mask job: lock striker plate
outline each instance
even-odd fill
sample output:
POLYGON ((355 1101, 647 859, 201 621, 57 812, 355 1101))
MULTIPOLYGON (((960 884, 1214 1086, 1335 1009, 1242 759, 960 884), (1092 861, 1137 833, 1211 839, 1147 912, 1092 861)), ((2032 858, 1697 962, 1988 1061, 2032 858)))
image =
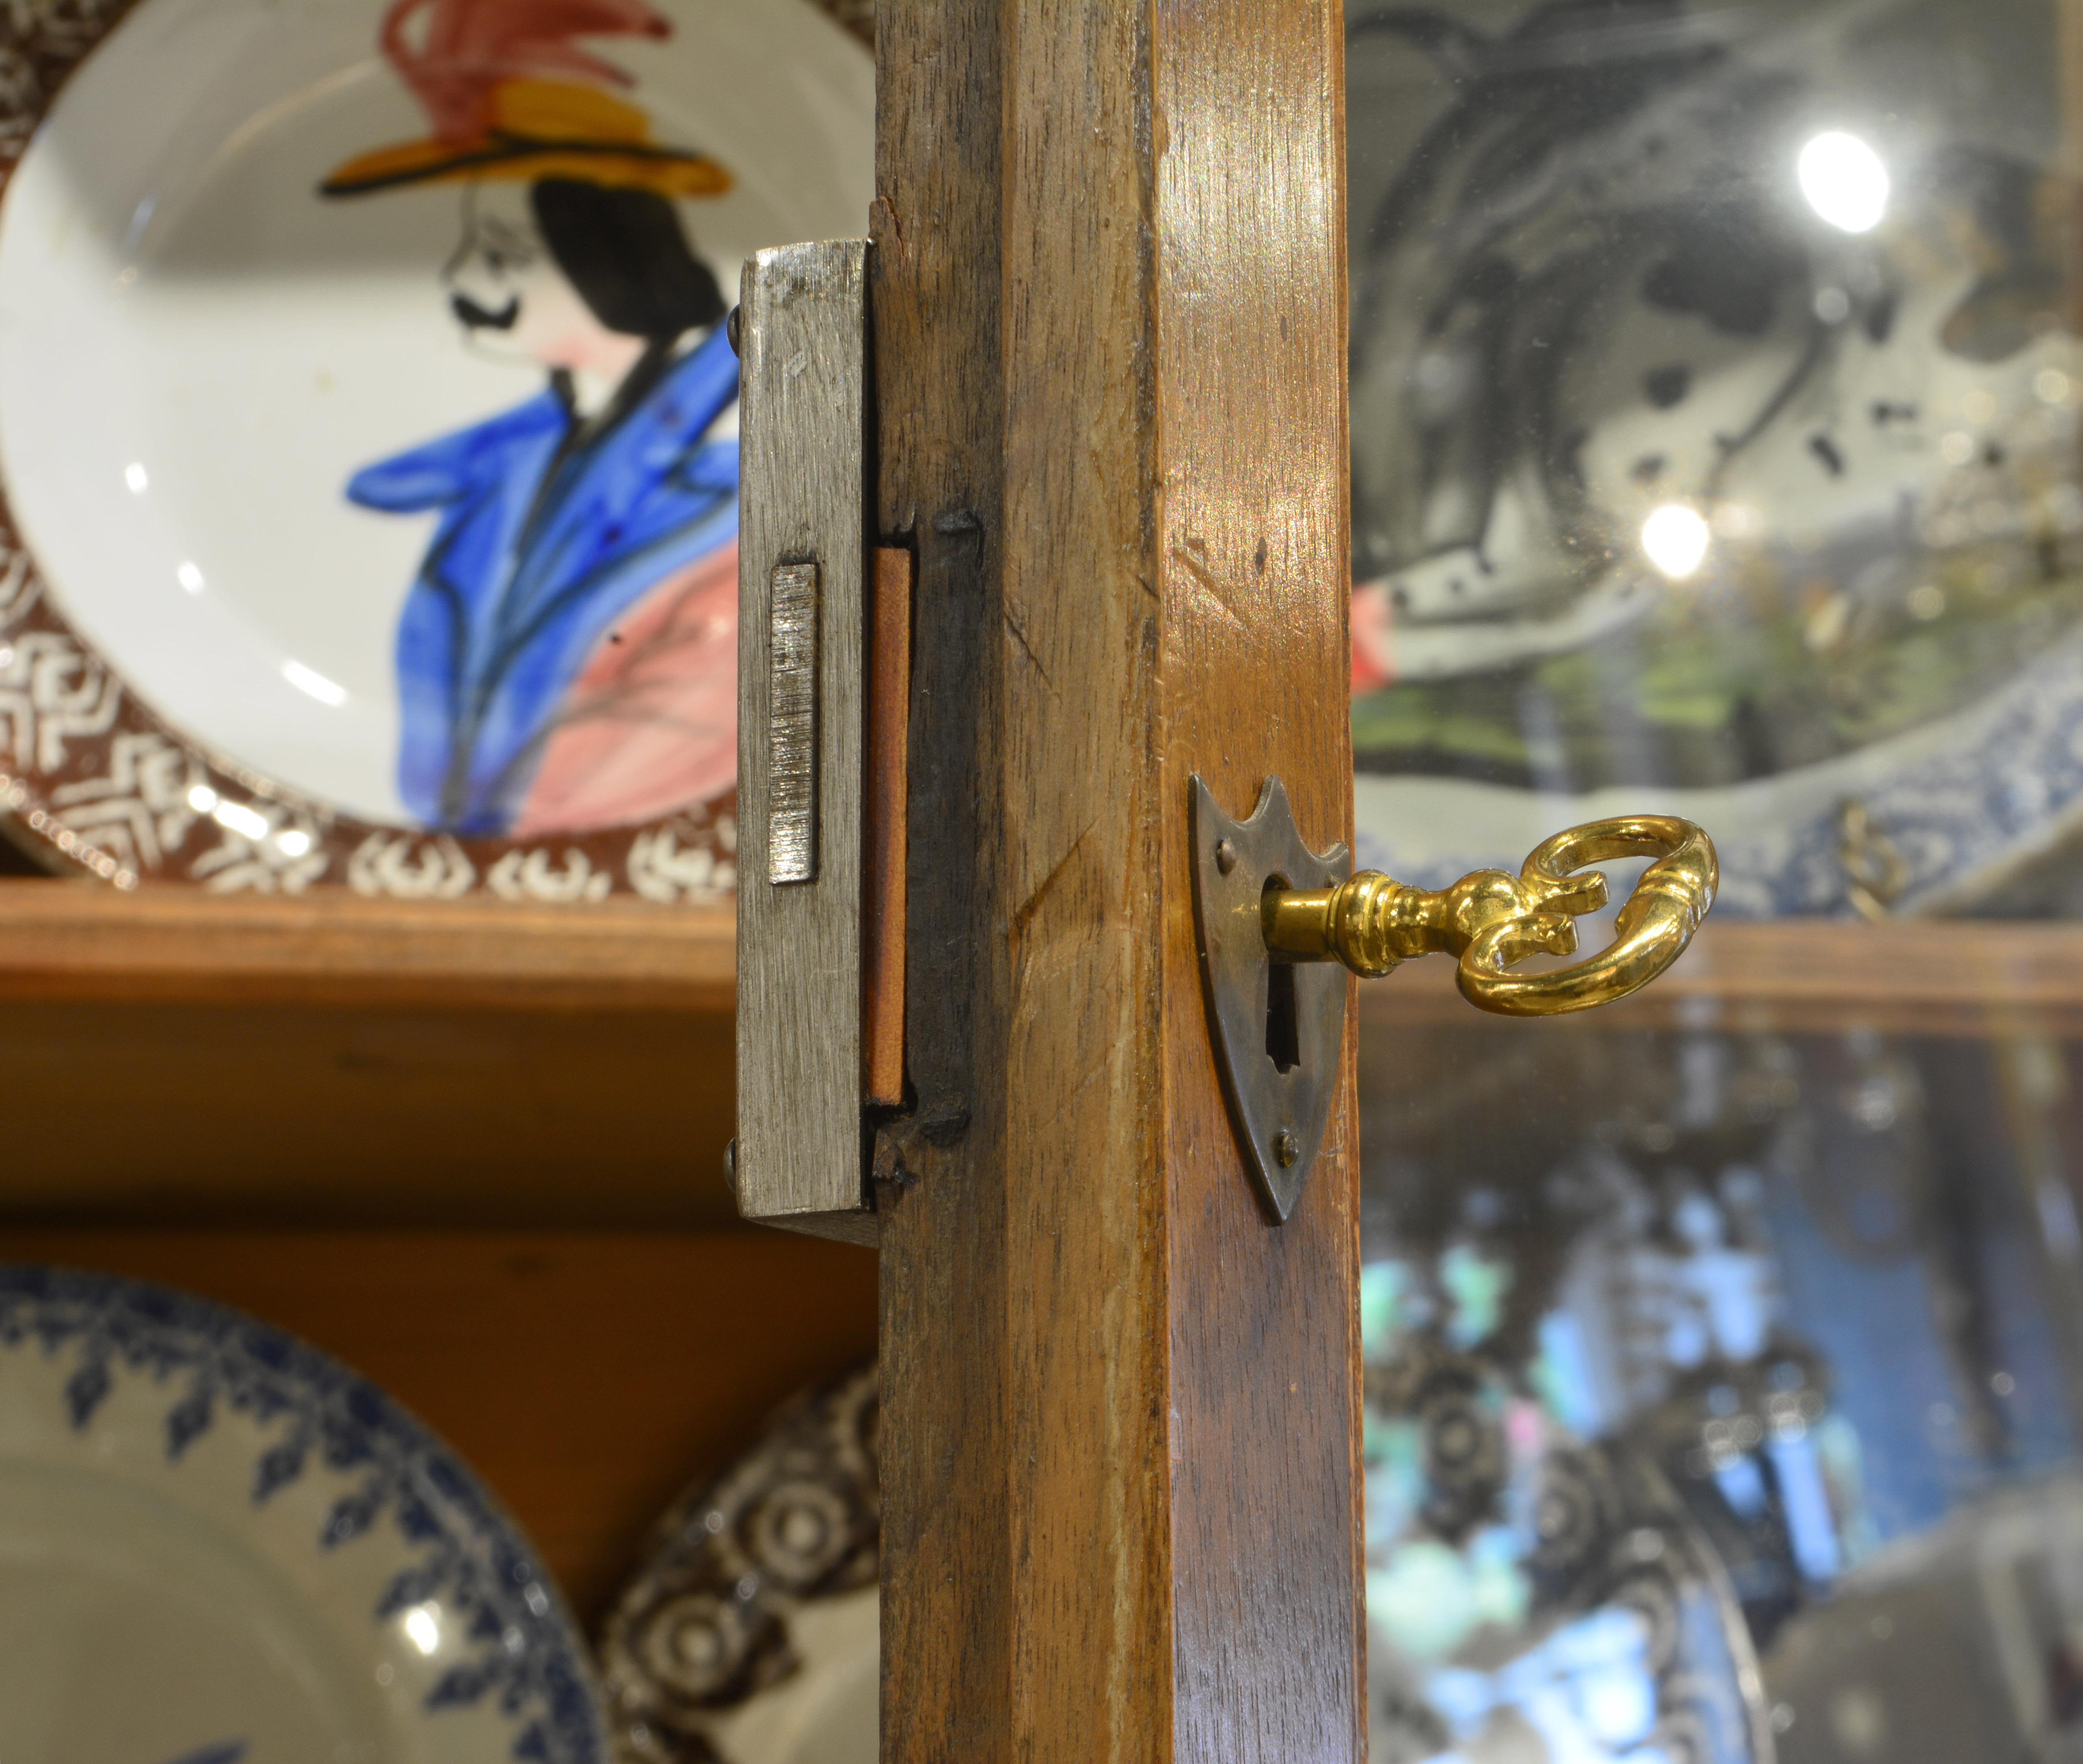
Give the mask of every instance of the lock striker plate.
POLYGON ((866 496, 868 423, 864 241, 839 239, 760 250, 744 266, 737 335, 741 359, 740 419, 737 1109, 733 1184, 740 1213, 750 1220, 857 1243, 875 1240, 864 1149, 865 969, 872 898, 867 829, 872 612, 866 496))
POLYGON ((1250 818, 1240 822, 1225 814, 1198 774, 1190 781, 1194 890, 1197 938, 1218 1066, 1232 1119, 1264 1209, 1276 1224, 1289 1217, 1321 1145, 1337 1091, 1346 1011, 1348 975, 1335 964, 1285 961, 1268 951, 1261 905, 1267 887, 1309 890, 1330 887, 1350 877, 1351 855, 1342 843, 1317 856, 1303 842, 1282 780, 1269 777, 1250 818))

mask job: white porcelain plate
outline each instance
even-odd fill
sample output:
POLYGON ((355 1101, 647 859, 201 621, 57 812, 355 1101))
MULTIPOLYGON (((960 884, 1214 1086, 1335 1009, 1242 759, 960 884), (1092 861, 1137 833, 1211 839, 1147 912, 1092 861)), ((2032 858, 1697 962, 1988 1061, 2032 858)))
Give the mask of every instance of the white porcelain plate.
POLYGON ((382 1395, 327 1357, 243 1316, 160 1289, 84 1274, 0 1265, 0 1758, 22 1764, 599 1764, 606 1748, 581 1643, 531 1550, 466 1469, 382 1395))
POLYGON ((0 24, 0 105, 29 140, 0 206, 0 466, 18 547, 0 588, 0 797, 100 873, 295 888, 323 879, 378 891, 681 894, 728 888, 734 774, 736 370, 721 326, 745 255, 761 245, 862 231, 871 191, 872 65, 861 44, 803 0, 25 0, 15 42, 0 24))

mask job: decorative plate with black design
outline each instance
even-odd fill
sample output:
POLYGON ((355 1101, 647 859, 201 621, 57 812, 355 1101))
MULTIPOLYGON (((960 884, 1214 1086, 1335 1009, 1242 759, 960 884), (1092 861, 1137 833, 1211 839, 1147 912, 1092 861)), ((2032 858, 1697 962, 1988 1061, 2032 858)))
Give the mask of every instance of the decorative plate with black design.
POLYGON ((600 1643, 604 1688, 617 1764, 874 1764, 878 1756, 880 1503, 877 1480, 878 1375, 872 1365, 792 1403, 737 1462, 716 1479, 692 1487, 657 1525, 641 1564, 611 1613, 600 1643))
POLYGON ((734 883, 736 365, 723 326, 744 256, 759 245, 861 232, 872 189, 872 70, 858 0, 40 0, 0 13, 0 809, 87 871, 125 887, 153 878, 289 892, 326 882, 371 893, 589 900, 624 890, 668 902, 727 893, 734 883))
POLYGON ((598 1764, 607 1749, 583 1644, 533 1551, 467 1471, 411 1418, 341 1365, 247 1318, 167 1290, 96 1276, 0 1265, 0 1753, 18 1764, 598 1764))

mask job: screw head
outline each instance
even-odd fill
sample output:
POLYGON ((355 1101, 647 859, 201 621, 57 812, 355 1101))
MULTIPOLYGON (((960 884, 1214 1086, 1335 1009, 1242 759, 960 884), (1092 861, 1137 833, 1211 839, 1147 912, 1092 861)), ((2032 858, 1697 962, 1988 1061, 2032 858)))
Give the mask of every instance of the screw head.
POLYGON ((1238 855, 1233 843, 1225 838, 1217 842, 1215 851, 1215 861, 1219 872, 1226 876, 1233 871, 1238 861, 1238 855))
POLYGON ((1282 1168, 1290 1168, 1298 1161, 1299 1152, 1299 1142, 1291 1130, 1283 1128, 1276 1134, 1274 1143, 1275 1158, 1282 1168))

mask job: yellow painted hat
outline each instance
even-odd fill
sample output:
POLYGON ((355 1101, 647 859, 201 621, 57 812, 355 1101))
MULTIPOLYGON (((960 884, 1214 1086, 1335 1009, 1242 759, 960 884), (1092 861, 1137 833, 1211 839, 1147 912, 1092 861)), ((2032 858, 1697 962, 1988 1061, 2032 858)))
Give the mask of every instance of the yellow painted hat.
POLYGON ((732 175, 720 162, 702 153, 661 146, 652 141, 649 119, 640 109, 595 87, 560 81, 522 78, 505 81, 484 95, 480 126, 463 137, 432 137, 382 147, 353 158, 334 169, 319 186, 323 196, 347 196, 416 184, 488 178, 512 180, 564 178, 611 187, 640 188, 675 197, 717 196, 732 188, 732 175))

